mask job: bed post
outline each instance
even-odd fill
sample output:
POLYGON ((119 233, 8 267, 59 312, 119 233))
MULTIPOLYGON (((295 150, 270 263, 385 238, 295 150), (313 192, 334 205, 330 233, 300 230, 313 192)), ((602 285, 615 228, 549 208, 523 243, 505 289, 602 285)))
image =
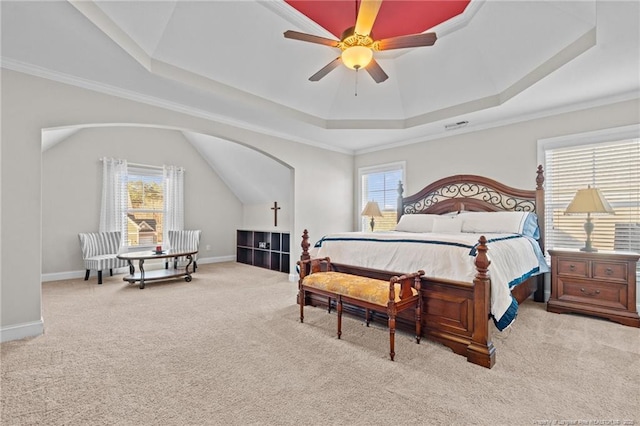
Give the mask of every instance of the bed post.
POLYGON ((302 251, 300 259, 297 263, 300 269, 299 271, 300 279, 299 281, 301 282, 303 277, 309 273, 309 261, 311 257, 308 250, 310 246, 309 239, 309 235, 307 229, 304 229, 302 237, 301 247, 302 251), (305 268, 303 272, 302 268, 305 268))
POLYGON ((538 165, 537 172, 536 181, 535 212, 538 217, 538 222, 540 230, 540 237, 539 241, 541 248, 544 253, 544 244, 545 224, 544 217, 545 211, 544 188, 544 180, 545 182, 543 167, 542 165, 538 165))
POLYGON ((302 246, 302 253, 300 257, 300 261, 305 261, 310 259, 310 256, 308 250, 310 246, 309 239, 308 230, 304 229, 302 237, 301 248, 302 246))
MULTIPOLYGON (((544 241, 545 243, 545 213, 544 178, 543 165, 538 165, 537 172, 536 181, 535 212, 538 218, 538 223, 540 234, 539 243, 544 256, 545 250, 544 241)), ((536 279, 537 288, 534 294, 534 301, 539 302, 545 302, 545 274, 539 274, 536 279)))
POLYGON ((474 282, 474 324, 471 343, 467 347, 467 361, 489 368, 492 368, 495 363, 495 349, 489 335, 490 285, 490 280, 488 272, 488 268, 491 262, 487 255, 488 248, 485 236, 480 236, 475 263, 477 272, 474 282))
POLYGON ((301 323, 303 318, 303 307, 306 302, 303 298, 305 297, 304 293, 301 288, 302 279, 308 274, 309 266, 310 262, 304 262, 310 260, 310 255, 308 251, 310 246, 309 239, 308 230, 304 229, 301 242, 302 252, 300 259, 297 263, 299 270, 299 281, 298 283, 299 291, 297 295, 297 301, 300 306, 301 311, 300 313, 301 323))
POLYGON ((398 194, 397 203, 397 222, 399 222, 401 217, 403 214, 403 188, 402 181, 399 181, 397 190, 398 194))

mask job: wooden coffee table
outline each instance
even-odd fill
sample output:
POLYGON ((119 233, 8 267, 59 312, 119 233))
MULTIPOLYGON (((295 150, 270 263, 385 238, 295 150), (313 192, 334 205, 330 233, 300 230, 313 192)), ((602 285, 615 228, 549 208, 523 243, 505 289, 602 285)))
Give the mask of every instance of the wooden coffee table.
POLYGON ((185 281, 190 282, 192 278, 189 269, 193 262, 193 257, 198 251, 173 251, 169 250, 158 253, 154 251, 137 251, 120 254, 116 257, 127 260, 129 265, 130 274, 122 279, 131 283, 139 282, 139 288, 144 289, 145 283, 151 281, 168 280, 180 277, 184 277, 185 281), (189 261, 187 265, 183 269, 177 267, 175 262, 171 262, 174 266, 167 269, 144 271, 144 264, 145 260, 163 259, 172 259, 185 256, 189 261), (137 260, 139 272, 135 273, 135 268, 133 262, 137 260))

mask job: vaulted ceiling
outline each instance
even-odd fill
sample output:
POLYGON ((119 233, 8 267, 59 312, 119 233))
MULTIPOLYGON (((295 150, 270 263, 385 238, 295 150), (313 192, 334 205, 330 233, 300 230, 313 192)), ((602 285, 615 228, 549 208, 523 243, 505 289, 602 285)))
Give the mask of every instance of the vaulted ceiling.
POLYGON ((445 125, 468 120, 467 126, 453 132, 469 131, 506 122, 638 97, 640 66, 640 2, 539 0, 535 1, 420 1, 384 0, 372 31, 377 38, 433 30, 439 38, 433 46, 378 52, 374 56, 390 78, 378 85, 365 73, 339 67, 318 82, 310 82, 307 78, 338 55, 338 49, 284 38, 284 31, 293 30, 335 39, 346 25, 353 25, 356 7, 355 1, 71 1, 2 1, 2 66, 171 108, 304 143, 351 153, 425 140, 448 135, 445 125))

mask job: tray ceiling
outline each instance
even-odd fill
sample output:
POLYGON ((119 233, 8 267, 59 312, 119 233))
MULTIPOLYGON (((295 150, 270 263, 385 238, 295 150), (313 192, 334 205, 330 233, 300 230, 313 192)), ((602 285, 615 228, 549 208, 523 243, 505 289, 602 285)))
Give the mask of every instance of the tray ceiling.
POLYGON ((282 32, 294 30, 335 39, 345 23, 313 8, 323 3, 323 10, 345 10, 335 16, 355 16, 355 2, 213 1, 140 1, 2 2, 2 66, 157 104, 288 139, 347 152, 358 152, 443 136, 446 123, 469 121, 466 131, 500 122, 621 99, 638 98, 640 3, 625 1, 478 1, 410 2, 384 1, 373 33, 378 37, 398 31, 435 31, 439 38, 434 46, 375 53, 378 61, 390 78, 378 85, 366 74, 340 67, 318 82, 308 82, 308 77, 337 56, 335 48, 285 39, 282 32), (450 19, 409 9, 427 4, 459 8, 462 13, 449 10, 450 19), (391 13, 403 3, 405 15, 391 13), (410 16, 425 17, 410 22, 410 16))

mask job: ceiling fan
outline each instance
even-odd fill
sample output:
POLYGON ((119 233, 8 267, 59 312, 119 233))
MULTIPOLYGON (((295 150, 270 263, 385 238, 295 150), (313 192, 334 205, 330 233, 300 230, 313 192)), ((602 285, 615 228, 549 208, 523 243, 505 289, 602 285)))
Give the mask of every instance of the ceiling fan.
POLYGON ((435 33, 425 33, 395 37, 379 40, 374 39, 371 31, 383 0, 361 0, 354 27, 350 27, 344 31, 339 41, 300 32, 289 30, 284 33, 284 37, 338 48, 342 51, 341 55, 314 74, 308 80, 313 81, 318 81, 342 63, 346 66, 357 71, 363 67, 377 83, 385 82, 388 76, 373 57, 373 52, 386 50, 433 45, 437 38, 435 33))

